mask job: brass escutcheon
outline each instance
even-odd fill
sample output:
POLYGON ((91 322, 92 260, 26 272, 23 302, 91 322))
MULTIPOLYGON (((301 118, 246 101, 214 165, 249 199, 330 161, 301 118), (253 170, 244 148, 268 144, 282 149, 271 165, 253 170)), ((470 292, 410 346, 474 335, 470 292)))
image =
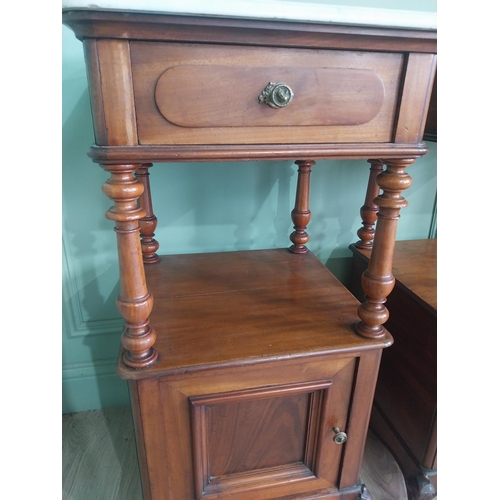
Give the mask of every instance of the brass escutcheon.
POLYGON ((258 99, 259 103, 265 103, 274 108, 282 108, 288 105, 292 100, 294 94, 291 88, 286 84, 282 82, 270 82, 266 87, 261 94, 258 99))

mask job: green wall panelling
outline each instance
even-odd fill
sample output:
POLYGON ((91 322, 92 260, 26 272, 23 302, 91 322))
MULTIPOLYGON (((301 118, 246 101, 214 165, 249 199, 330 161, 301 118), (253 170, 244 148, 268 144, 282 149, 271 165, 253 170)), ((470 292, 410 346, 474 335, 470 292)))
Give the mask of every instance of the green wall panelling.
MULTIPOLYGON (((115 236, 112 223, 103 216, 111 203, 100 190, 108 175, 87 157, 87 152, 94 139, 82 46, 69 29, 63 27, 63 312, 62 366, 63 386, 63 412, 73 412, 128 404, 127 384, 116 376, 115 368, 120 341, 121 322, 114 303, 118 293, 118 272, 115 236)), ((294 203, 297 174, 294 162, 270 162, 157 164, 150 170, 154 209, 159 221, 156 238, 160 243, 160 253, 191 253, 289 246, 288 236, 292 229, 290 213, 294 203)), ((365 161, 319 161, 313 169, 311 180, 311 198, 310 249, 345 283, 349 272, 350 260, 349 244, 357 240, 356 232, 360 226, 359 208, 363 204, 370 165, 365 161)), ((408 169, 414 184, 405 194, 410 206, 403 210, 398 230, 398 240, 428 238, 433 215, 436 187, 436 144, 428 143, 430 153, 408 169)))

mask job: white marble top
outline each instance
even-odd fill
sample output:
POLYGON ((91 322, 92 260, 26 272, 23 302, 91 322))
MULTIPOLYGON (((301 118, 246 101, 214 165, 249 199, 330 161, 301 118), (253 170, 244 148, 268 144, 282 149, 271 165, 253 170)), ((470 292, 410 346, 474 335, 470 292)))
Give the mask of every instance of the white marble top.
POLYGON ((251 19, 309 22, 334 24, 436 30, 437 26, 436 0, 264 0, 89 0, 62 0, 63 11, 75 9, 129 11, 183 15, 195 15, 251 19))

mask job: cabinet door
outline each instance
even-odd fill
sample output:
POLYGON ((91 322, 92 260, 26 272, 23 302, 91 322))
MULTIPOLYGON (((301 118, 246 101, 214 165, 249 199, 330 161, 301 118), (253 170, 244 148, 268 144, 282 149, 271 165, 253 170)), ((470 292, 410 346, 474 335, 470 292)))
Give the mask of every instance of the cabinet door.
POLYGON ((346 430, 353 391, 354 378, 359 358, 334 358, 325 356, 310 360, 285 361, 242 367, 212 370, 201 373, 141 381, 131 384, 137 391, 135 411, 139 440, 139 451, 144 453, 143 474, 152 499, 199 499, 266 500, 296 495, 292 498, 314 498, 318 495, 335 494, 339 487, 341 467, 346 445, 334 442, 335 428, 342 432, 346 430))

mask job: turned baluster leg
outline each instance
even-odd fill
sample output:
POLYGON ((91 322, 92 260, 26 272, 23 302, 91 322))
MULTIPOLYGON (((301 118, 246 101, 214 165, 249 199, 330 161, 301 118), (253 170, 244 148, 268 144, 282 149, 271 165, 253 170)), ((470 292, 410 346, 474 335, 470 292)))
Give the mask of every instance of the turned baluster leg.
POLYGON ((373 200, 380 194, 380 190, 376 180, 377 176, 383 171, 383 163, 379 160, 367 160, 371 165, 369 178, 364 205, 361 207, 360 212, 363 226, 356 232, 361 241, 355 243, 356 248, 371 249, 375 233, 375 224, 377 220, 377 215, 378 207, 373 200))
POLYGON ((139 220, 142 254, 144 264, 153 264, 159 262, 160 258, 156 253, 159 247, 159 243, 154 238, 154 232, 157 226, 157 219, 153 212, 152 201, 149 177, 149 170, 153 165, 150 163, 144 163, 136 170, 136 178, 144 186, 144 191, 140 196, 138 202, 139 206, 145 210, 146 216, 139 220))
POLYGON ((362 284, 365 295, 365 301, 358 309, 358 314, 361 320, 356 326, 356 330, 361 336, 369 338, 381 338, 385 336, 386 332, 383 324, 388 320, 389 314, 384 304, 395 283, 395 279, 392 273, 392 268, 397 226, 400 210, 408 205, 400 193, 411 185, 411 177, 405 172, 405 168, 413 163, 416 159, 392 159, 383 161, 386 165, 386 170, 376 177, 378 185, 383 191, 382 195, 375 198, 374 203, 379 206, 377 227, 368 268, 362 275, 362 284))
POLYGON ((156 362, 158 355, 153 346, 156 339, 156 333, 149 325, 149 317, 153 304, 153 298, 147 289, 144 270, 139 233, 139 220, 146 215, 145 210, 137 205, 137 201, 144 189, 134 176, 134 172, 140 165, 121 164, 123 165, 100 165, 111 174, 110 178, 103 186, 103 192, 114 201, 114 206, 107 211, 106 217, 114 221, 117 238, 120 275, 120 293, 117 299, 117 306, 120 313, 125 320, 125 326, 122 335, 122 344, 125 350, 123 359, 125 364, 133 368, 145 368, 156 362))
POLYGON ((309 252, 305 245, 309 239, 306 229, 311 217, 311 213, 309 209, 310 175, 311 169, 315 162, 311 160, 299 160, 295 162, 298 166, 298 176, 295 206, 292 211, 291 216, 295 231, 290 236, 293 245, 288 248, 292 253, 301 254, 309 252))

